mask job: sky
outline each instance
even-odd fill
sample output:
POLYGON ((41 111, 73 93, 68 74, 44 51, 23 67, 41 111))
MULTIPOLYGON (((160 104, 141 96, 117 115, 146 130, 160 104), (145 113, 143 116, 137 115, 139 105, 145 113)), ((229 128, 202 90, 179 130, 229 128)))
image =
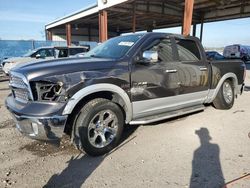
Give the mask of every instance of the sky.
MULTIPOLYGON (((28 40, 32 39, 37 40, 45 40, 45 24, 76 11, 95 3, 97 0, 43 0, 39 1, 29 0, 0 0, 0 39, 5 40, 28 40)), ((207 47, 221 47, 232 44, 241 44, 250 45, 250 18, 245 19, 240 19, 220 22, 208 23, 204 24, 203 45, 207 47)), ((180 33, 182 29, 178 28, 170 28, 172 29, 167 29, 159 30, 165 32, 180 33)), ((198 25, 197 30, 197 36, 199 36, 200 27, 198 25)))

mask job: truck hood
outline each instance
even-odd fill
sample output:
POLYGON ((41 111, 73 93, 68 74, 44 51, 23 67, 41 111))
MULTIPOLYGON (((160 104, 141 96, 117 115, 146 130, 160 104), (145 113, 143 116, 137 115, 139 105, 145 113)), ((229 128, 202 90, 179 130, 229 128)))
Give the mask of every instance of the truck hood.
POLYGON ((35 62, 25 63, 13 69, 12 70, 12 71, 20 73, 26 76, 28 80, 37 80, 42 79, 46 77, 57 75, 62 75, 70 73, 85 71, 91 71, 95 70, 95 71, 107 69, 111 69, 114 65, 115 61, 111 59, 97 58, 64 58, 66 59, 61 59, 45 61, 35 62))

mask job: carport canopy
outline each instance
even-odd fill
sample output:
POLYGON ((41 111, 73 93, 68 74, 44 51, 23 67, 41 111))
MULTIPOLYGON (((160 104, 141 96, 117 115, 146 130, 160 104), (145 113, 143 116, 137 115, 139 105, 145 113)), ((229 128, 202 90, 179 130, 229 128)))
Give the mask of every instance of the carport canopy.
POLYGON ((76 40, 85 37, 85 40, 92 41, 98 41, 102 42, 111 37, 126 33, 141 31, 151 31, 154 29, 168 28, 182 26, 182 33, 189 36, 191 25, 194 25, 193 34, 195 36, 196 28, 196 24, 201 24, 201 33, 200 37, 202 39, 203 23, 250 17, 250 0, 156 0, 152 1, 146 0, 98 0, 97 4, 93 5, 75 13, 57 20, 46 25, 47 40, 52 40, 55 35, 64 35, 69 45, 71 44, 72 38, 74 36, 76 40))

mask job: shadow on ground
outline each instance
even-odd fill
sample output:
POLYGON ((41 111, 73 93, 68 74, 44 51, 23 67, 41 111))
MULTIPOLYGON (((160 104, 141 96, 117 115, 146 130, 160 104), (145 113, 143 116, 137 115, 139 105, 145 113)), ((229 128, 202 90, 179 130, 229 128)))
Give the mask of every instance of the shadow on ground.
POLYGON ((124 130, 124 133, 122 138, 121 143, 118 147, 108 154, 103 156, 97 157, 91 157, 85 154, 85 155, 80 154, 77 156, 72 156, 70 160, 67 163, 67 167, 60 173, 52 175, 52 176, 48 181, 46 185, 44 185, 44 188, 55 187, 59 187, 68 188, 70 187, 79 188, 83 185, 86 180, 95 170, 102 162, 105 158, 129 142, 133 140, 136 136, 132 136, 132 135, 136 130, 139 126, 126 126, 124 130))
POLYGON ((190 180, 190 188, 201 188, 205 187, 210 188, 222 188, 225 184, 225 182, 223 174, 221 167, 220 158, 220 149, 218 145, 210 143, 211 138, 209 134, 209 132, 207 128, 201 128, 200 130, 196 130, 195 133, 199 137, 201 146, 195 150, 193 155, 192 166, 192 174, 190 180))
POLYGON ((244 91, 249 92, 250 90, 250 86, 245 86, 244 89, 244 91))

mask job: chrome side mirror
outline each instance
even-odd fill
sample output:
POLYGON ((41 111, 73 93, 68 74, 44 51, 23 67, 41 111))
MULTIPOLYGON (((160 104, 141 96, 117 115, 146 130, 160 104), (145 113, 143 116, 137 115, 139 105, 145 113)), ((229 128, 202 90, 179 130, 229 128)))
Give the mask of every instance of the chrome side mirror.
POLYGON ((158 52, 156 51, 144 51, 142 56, 144 61, 151 63, 155 63, 158 62, 158 52))

